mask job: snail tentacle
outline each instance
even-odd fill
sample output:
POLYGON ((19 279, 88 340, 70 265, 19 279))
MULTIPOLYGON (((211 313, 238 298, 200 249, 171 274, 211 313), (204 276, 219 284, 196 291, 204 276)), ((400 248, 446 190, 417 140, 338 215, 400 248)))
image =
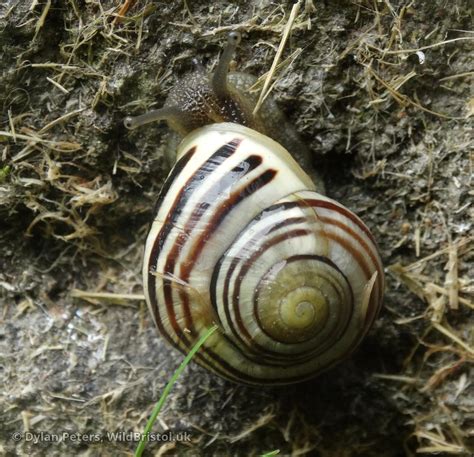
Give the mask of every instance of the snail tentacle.
POLYGON ((227 82, 227 77, 230 63, 234 55, 236 49, 241 40, 241 36, 239 32, 234 31, 229 33, 227 45, 225 47, 212 78, 212 85, 214 93, 217 97, 222 98, 229 96, 229 92, 227 82))

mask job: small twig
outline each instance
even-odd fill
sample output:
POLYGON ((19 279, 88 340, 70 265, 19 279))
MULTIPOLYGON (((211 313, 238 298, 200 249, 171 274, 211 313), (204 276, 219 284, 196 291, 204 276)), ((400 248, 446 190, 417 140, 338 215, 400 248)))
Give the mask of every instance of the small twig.
MULTIPOLYGON (((420 259, 411 264, 404 267, 405 270, 411 270, 415 269, 419 267, 424 263, 432 259, 449 252, 450 246, 448 246, 439 250, 434 253, 420 259)), ((466 245, 468 245, 473 241, 473 237, 469 236, 460 239, 456 242, 458 249, 466 245)))
POLYGON ((16 133, 14 123, 12 116, 11 110, 9 108, 8 113, 9 123, 13 139, 16 144, 16 133))
POLYGON ((443 334, 455 342, 469 353, 474 356, 474 348, 472 348, 465 342, 448 330, 440 324, 438 323, 432 323, 432 326, 441 333, 443 334))
POLYGON ((119 11, 114 19, 112 23, 115 25, 117 23, 121 22, 130 8, 132 8, 136 2, 136 0, 125 0, 119 11))
POLYGON ((429 45, 424 46, 417 48, 401 50, 384 50, 377 47, 368 43, 365 44, 369 47, 385 55, 389 55, 409 53, 417 53, 415 52, 437 47, 454 42, 468 40, 474 40, 474 37, 460 37, 448 40, 447 40, 429 45))
POLYGON ((412 377, 407 376, 395 375, 380 374, 376 373, 372 375, 374 378, 393 381, 400 382, 407 384, 414 385, 418 384, 421 382, 417 379, 412 377))
POLYGON ((253 116, 257 113, 265 99, 271 91, 272 87, 269 88, 272 79, 286 43, 292 28, 293 24, 301 5, 301 0, 300 0, 295 4, 293 6, 288 21, 283 32, 283 35, 278 48, 276 54, 269 72, 264 84, 258 100, 256 105, 253 111, 253 116))
POLYGON ((84 111, 87 108, 80 108, 80 109, 67 113, 52 121, 43 127, 39 132, 39 133, 43 133, 45 132, 54 126, 84 111))
MULTIPOLYGON (((54 150, 62 152, 70 152, 75 151, 81 148, 81 145, 78 143, 74 143, 61 141, 57 141, 45 140, 39 137, 35 136, 30 136, 22 134, 15 133, 15 135, 9 132, 5 131, 0 131, 0 137, 3 136, 42 144, 54 150)), ((11 161, 16 161, 20 159, 16 155, 11 161)))
POLYGON ((120 304, 122 304, 127 301, 141 301, 145 300, 145 296, 142 294, 121 294, 105 292, 92 292, 76 289, 71 290, 71 297, 78 298, 90 301, 91 300, 103 300, 120 304))
POLYGON ((449 249, 449 259, 446 268, 448 271, 446 275, 445 282, 445 286, 449 293, 449 305, 451 309, 458 309, 459 305, 459 292, 458 269, 458 249, 456 244, 450 244, 449 249))
POLYGON ((48 81, 54 85, 56 87, 62 92, 65 94, 69 94, 69 91, 60 84, 52 79, 53 78, 47 77, 46 76, 47 81, 48 81))
POLYGON ((40 17, 37 22, 35 29, 35 34, 33 40, 37 38, 36 37, 40 30, 43 26, 45 22, 46 18, 51 6, 51 0, 47 0, 47 2, 44 8, 40 17))
POLYGON ((401 104, 405 103, 416 107, 423 111, 436 116, 446 119, 457 120, 461 120, 466 118, 462 117, 451 116, 441 113, 433 111, 416 102, 409 97, 399 92, 389 84, 380 77, 369 65, 366 69, 372 74, 375 79, 387 89, 390 94, 397 102, 401 104))
POLYGON ((458 78, 465 77, 474 76, 474 72, 470 71, 471 72, 466 72, 452 75, 450 76, 444 77, 438 80, 441 82, 458 78))

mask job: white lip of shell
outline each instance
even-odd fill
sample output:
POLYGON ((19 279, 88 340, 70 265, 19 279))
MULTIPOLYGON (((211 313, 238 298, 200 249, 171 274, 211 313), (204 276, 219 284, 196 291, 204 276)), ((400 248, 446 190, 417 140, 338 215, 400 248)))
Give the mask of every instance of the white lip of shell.
POLYGON ((244 140, 253 140, 257 145, 257 151, 263 153, 270 150, 272 154, 265 157, 266 161, 275 159, 275 164, 278 170, 283 166, 297 176, 302 184, 299 188, 293 190, 315 189, 315 185, 307 174, 302 170, 300 166, 284 147, 272 139, 256 131, 242 125, 233 123, 218 123, 208 125, 193 131, 184 138, 178 147, 177 158, 179 160, 185 152, 195 145, 199 148, 201 145, 209 150, 216 150, 222 145, 235 138, 240 138, 244 140))

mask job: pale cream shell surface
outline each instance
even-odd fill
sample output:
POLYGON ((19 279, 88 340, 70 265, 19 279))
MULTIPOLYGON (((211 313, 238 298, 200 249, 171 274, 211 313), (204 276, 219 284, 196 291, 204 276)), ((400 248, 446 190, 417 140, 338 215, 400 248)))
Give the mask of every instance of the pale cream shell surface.
POLYGON ((283 384, 297 382, 310 378, 344 358, 353 350, 370 327, 381 305, 383 289, 383 269, 373 237, 360 219, 340 204, 316 192, 312 181, 285 149, 270 138, 237 124, 223 123, 204 127, 189 134, 178 147, 177 162, 165 184, 146 243, 143 270, 145 296, 160 333, 174 346, 186 353, 200 335, 215 322, 220 328, 205 344, 197 359, 198 363, 233 381, 251 384, 283 384))

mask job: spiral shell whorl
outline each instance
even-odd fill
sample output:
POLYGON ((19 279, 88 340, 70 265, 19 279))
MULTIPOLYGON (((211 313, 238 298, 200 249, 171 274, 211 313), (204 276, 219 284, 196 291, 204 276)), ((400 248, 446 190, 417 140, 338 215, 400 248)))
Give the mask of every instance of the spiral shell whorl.
POLYGON ((284 384, 304 380, 331 366, 351 352, 369 328, 380 306, 383 284, 382 268, 375 244, 368 230, 359 218, 341 205, 317 193, 308 177, 281 146, 264 136, 244 127, 233 124, 217 124, 192 133, 182 142, 180 159, 168 178, 159 200, 157 214, 147 241, 144 266, 145 290, 148 303, 160 332, 178 349, 187 352, 199 335, 215 321, 222 331, 208 340, 197 361, 219 374, 235 381, 251 384, 284 384))

